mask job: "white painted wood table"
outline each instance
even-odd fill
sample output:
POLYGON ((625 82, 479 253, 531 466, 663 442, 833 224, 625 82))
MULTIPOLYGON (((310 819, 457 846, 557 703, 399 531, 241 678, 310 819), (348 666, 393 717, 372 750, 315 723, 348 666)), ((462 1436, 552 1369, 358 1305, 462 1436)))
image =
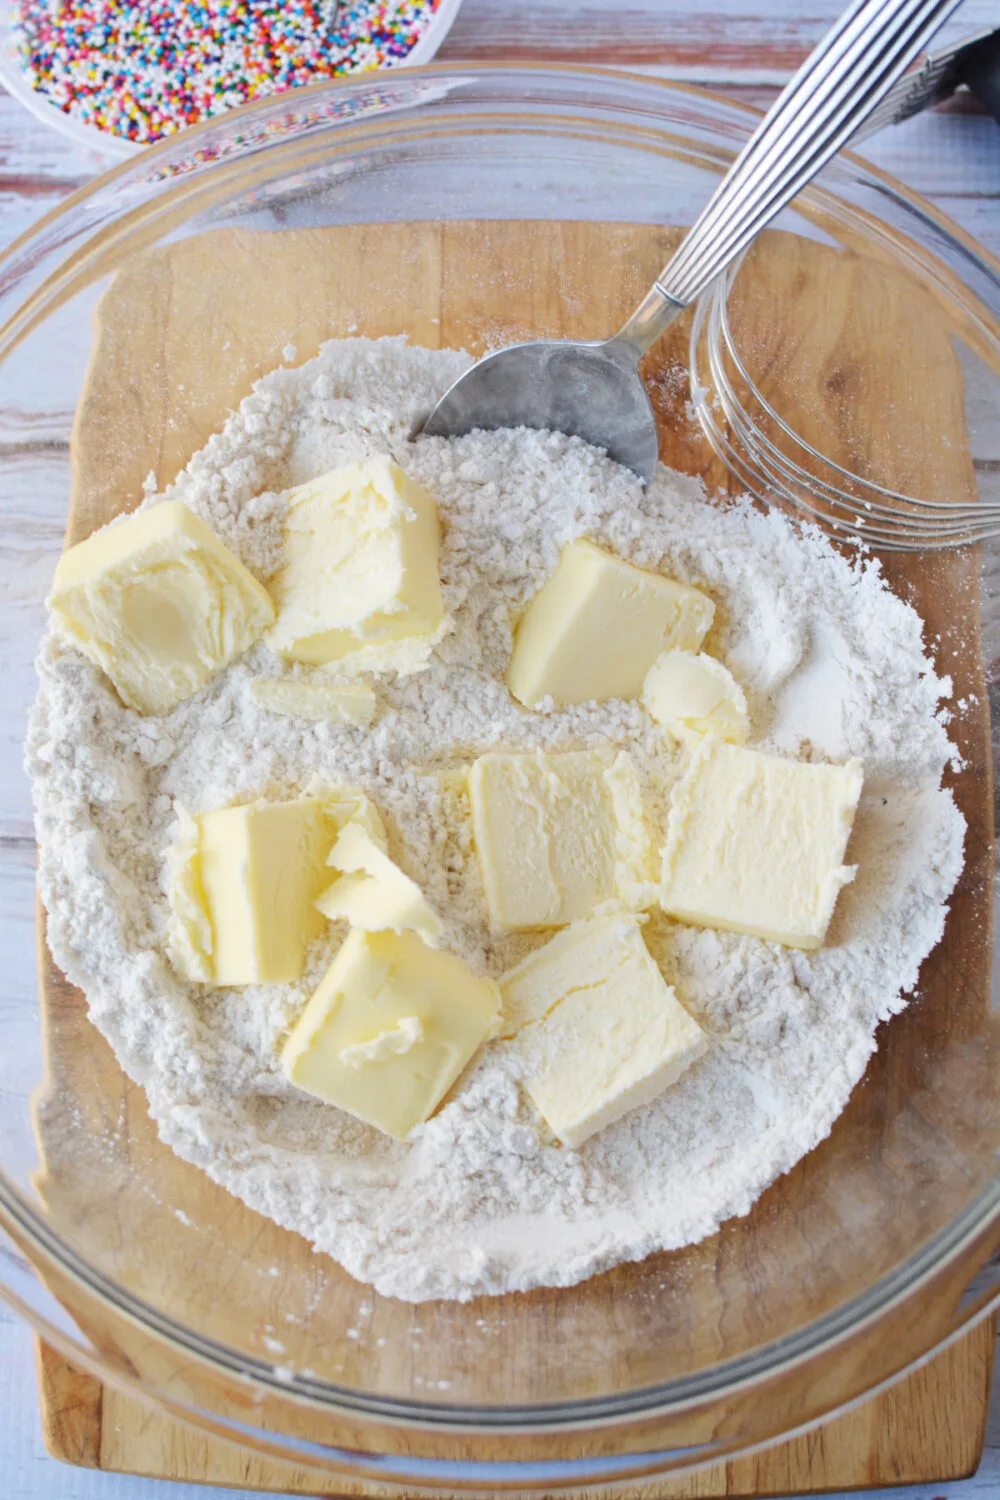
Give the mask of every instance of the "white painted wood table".
MULTIPOLYGON (((440 59, 568 61, 626 68, 700 84, 755 103, 766 104, 841 8, 835 0, 630 0, 467 0, 440 59)), ((914 120, 866 143, 865 155, 929 198, 995 252, 1000 254, 1000 126, 956 101, 956 106, 914 120)), ((63 1466, 46 1456, 39 1431, 31 1334, 7 1311, 0 1307, 0 1494, 4 1500, 149 1500, 170 1494, 171 1500, 198 1500, 207 1492, 187 1485, 173 1486, 63 1466)), ((97 155, 77 148, 35 120, 0 91, 0 245, 6 245, 47 211, 109 164, 97 155)), ((947 1486, 947 1500, 1000 1500, 1000 1382, 995 1388, 984 1461, 975 1479, 947 1486)), ((30 830, 2 827, 0 838, 24 844, 24 890, 15 910, 3 909, 0 919, 9 938, 12 924, 32 923, 30 830)), ((942 36, 957 37, 1000 20, 1000 0, 967 0, 942 36)), ((29 445, 35 434, 19 431, 4 415, 0 442, 29 445)), ((940 1487, 882 1492, 912 1500, 929 1500, 943 1494, 940 1487)), ((33 520, 25 519, 24 536, 6 542, 31 554, 33 520)), ((0 637, 5 602, 0 598, 0 637)))

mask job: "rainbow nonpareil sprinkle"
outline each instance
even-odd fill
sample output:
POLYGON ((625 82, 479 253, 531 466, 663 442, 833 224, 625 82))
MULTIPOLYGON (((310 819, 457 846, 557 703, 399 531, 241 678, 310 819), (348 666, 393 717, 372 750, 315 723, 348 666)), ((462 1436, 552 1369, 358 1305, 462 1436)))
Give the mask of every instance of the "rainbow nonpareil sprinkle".
POLYGON ((363 0, 349 5, 331 0, 148 0, 144 3, 99 0, 15 0, 15 29, 21 64, 31 85, 76 120, 135 142, 149 143, 245 102, 339 74, 393 65, 407 56, 434 15, 440 0, 363 0))

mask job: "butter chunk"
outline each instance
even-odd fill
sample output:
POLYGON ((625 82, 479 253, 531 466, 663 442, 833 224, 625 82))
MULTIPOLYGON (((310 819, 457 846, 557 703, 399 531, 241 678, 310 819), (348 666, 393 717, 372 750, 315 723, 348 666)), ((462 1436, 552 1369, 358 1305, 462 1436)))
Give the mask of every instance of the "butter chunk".
POLYGON ((577 1146, 636 1107, 651 1101, 677 1080, 707 1049, 707 1037, 677 999, 647 950, 635 918, 611 914, 574 923, 504 976, 500 982, 503 1005, 502 1034, 514 1037, 512 1048, 524 1064, 524 1088, 556 1136, 568 1146, 577 1146))
POLYGON ((548 697, 561 706, 587 701, 639 697, 647 671, 665 650, 676 648, 698 652, 714 618, 714 604, 704 593, 654 572, 636 567, 584 539, 567 545, 554 572, 531 601, 519 625, 507 679, 512 696, 531 709, 548 697))
POLYGON ((746 699, 742 689, 725 666, 710 655, 674 650, 661 656, 647 674, 643 689, 643 699, 650 715, 679 739, 687 733, 702 734, 713 733, 728 741, 742 744, 749 737, 749 719, 746 699))
POLYGON ((78 647, 107 674, 127 707, 145 714, 164 714, 188 697, 258 639, 274 620, 274 607, 267 591, 210 529, 180 501, 164 501, 101 530, 63 554, 56 571, 48 606, 78 647))
POLYGON ((288 492, 285 563, 270 585, 278 616, 268 643, 285 658, 309 664, 340 663, 344 671, 396 669, 409 672, 424 665, 445 624, 439 576, 439 518, 434 498, 387 458, 378 458, 340 468, 288 492))
POLYGON ((177 807, 177 830, 166 854, 166 885, 170 910, 167 931, 167 950, 173 966, 182 978, 196 982, 211 982, 214 974, 212 958, 213 942, 212 928, 206 907, 201 877, 200 823, 185 808, 177 807))
POLYGON ((260 705, 274 713, 313 721, 367 727, 375 718, 377 701, 374 689, 365 683, 325 683, 255 679, 251 685, 251 694, 260 705))
POLYGON ((210 812, 181 823, 180 837, 167 861, 172 913, 167 942, 175 966, 183 976, 220 986, 289 981, 301 978, 307 945, 324 930, 324 920, 313 904, 328 879, 326 859, 334 833, 322 799, 306 797, 283 803, 258 803, 210 812))
POLYGON ((682 921, 749 934, 797 948, 814 949, 822 944, 840 889, 854 878, 855 869, 842 864, 862 786, 862 764, 856 760, 840 766, 794 762, 708 738, 696 748, 686 772, 673 790, 663 857, 661 904, 666 912, 682 921))
POLYGON ((358 822, 349 822, 339 835, 326 862, 344 873, 316 898, 317 909, 330 920, 345 920, 353 926, 370 931, 415 931, 432 947, 437 945, 443 933, 443 925, 416 883, 397 866, 374 838, 358 822))
POLYGON ((281 1051, 281 1065, 291 1083, 400 1140, 431 1114, 493 1028, 499 1009, 499 990, 493 981, 477 977, 457 956, 427 947, 416 934, 372 933, 352 929, 281 1051))
POLYGON ((356 825, 362 828, 382 851, 387 851, 388 843, 384 822, 376 805, 361 788, 349 785, 327 786, 318 779, 306 789, 323 800, 327 814, 332 821, 337 835, 350 825, 356 825))
POLYGON ((474 839, 491 920, 496 926, 514 930, 557 927, 589 914, 597 905, 610 900, 633 905, 646 880, 645 855, 647 840, 636 773, 628 757, 622 753, 611 768, 589 752, 488 753, 475 761, 468 777, 474 839))
POLYGON ((644 812, 641 785, 635 766, 627 753, 621 752, 603 774, 610 795, 614 826, 615 850, 615 895, 622 905, 631 910, 642 910, 657 903, 658 891, 653 873, 652 848, 644 812))

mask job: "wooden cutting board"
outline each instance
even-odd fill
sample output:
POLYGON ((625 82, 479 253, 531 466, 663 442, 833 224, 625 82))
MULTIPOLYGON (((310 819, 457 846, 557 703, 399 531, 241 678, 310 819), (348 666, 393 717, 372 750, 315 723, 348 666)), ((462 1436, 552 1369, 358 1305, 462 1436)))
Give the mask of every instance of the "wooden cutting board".
MULTIPOLYGON (((618 1500, 693 1500, 697 1497, 779 1496, 947 1481, 971 1476, 980 1462, 985 1432, 996 1331, 995 1318, 988 1318, 956 1344, 890 1390, 805 1435, 781 1443, 759 1454, 712 1466, 680 1479, 614 1491, 618 1500)), ((281 1493, 337 1497, 348 1493, 339 1481, 214 1438, 163 1415, 73 1366, 54 1350, 39 1342, 37 1359, 43 1437, 48 1453, 64 1462, 111 1472, 281 1493)))
MULTIPOLYGON (((648 226, 504 222, 485 224, 392 224, 260 234, 223 230, 144 253, 115 279, 98 312, 93 360, 74 432, 71 542, 135 503, 151 469, 163 487, 222 423, 256 378, 283 361, 302 363, 329 337, 406 332, 415 343, 471 348, 539 334, 596 336, 614 328, 668 257, 675 234, 648 226)), ((835 356, 850 306, 855 339, 859 306, 869 315, 852 418, 882 476, 890 481, 915 468, 957 498, 974 485, 962 418, 962 377, 943 330, 938 347, 926 332, 934 310, 915 303, 912 285, 819 245, 776 234, 764 245, 755 313, 771 366, 801 393, 799 422, 827 453, 843 440, 839 402, 817 377, 815 342, 835 356), (812 344, 765 343, 779 325, 812 329, 812 344)), ((640 1490, 644 1496, 781 1494, 957 1478, 976 1468, 985 1430, 995 1327, 990 1319, 894 1388, 812 1433, 758 1455, 640 1490)), ((344 1486, 244 1451, 177 1424, 85 1374, 43 1345, 38 1353, 43 1428, 49 1452, 69 1462, 109 1470, 297 1493, 343 1494, 344 1486)), ((51 1209, 80 1221, 88 1174, 67 1162, 58 1109, 45 1106, 69 1088, 94 1135, 111 1121, 136 1160, 156 1158, 161 1198, 170 1204, 173 1174, 193 1175, 216 1200, 221 1192, 161 1148, 146 1120, 141 1092, 129 1083, 86 1018, 83 999, 55 968, 41 945, 41 986, 49 1075, 37 1112, 43 1169, 38 1184, 51 1209)), ((957 725, 971 773, 955 788, 973 828, 969 862, 944 944, 961 944, 964 1005, 987 992, 982 921, 992 836, 984 717, 978 714, 957 725)), ((646 373, 659 412, 664 460, 723 490, 734 486, 685 418, 685 328, 679 326, 649 360, 646 373)), ((891 1042, 872 1063, 904 1091, 920 1077, 913 1056, 956 1015, 956 985, 944 955, 925 966, 921 1004, 892 1025, 891 1042)), ((981 665, 964 638, 950 638, 952 592, 975 585, 968 559, 944 558, 919 575, 909 560, 893 565, 896 585, 914 590, 931 630, 957 651, 957 688, 972 693, 982 688, 981 665)), ((766 1194, 768 1212, 778 1212, 802 1186, 800 1168, 766 1194)), ((859 1089, 841 1129, 879 1130, 859 1089)), ((158 1273, 155 1225, 149 1261, 128 1266, 134 1283, 158 1273)))

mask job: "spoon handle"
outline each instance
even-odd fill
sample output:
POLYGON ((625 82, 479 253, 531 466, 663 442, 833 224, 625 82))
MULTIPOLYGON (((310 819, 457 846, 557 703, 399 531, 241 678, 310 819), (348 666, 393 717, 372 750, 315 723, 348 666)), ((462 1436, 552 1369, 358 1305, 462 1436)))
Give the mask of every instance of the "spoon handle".
POLYGON ((642 353, 847 141, 961 0, 854 0, 778 97, 733 164, 639 308, 617 336, 642 353))

